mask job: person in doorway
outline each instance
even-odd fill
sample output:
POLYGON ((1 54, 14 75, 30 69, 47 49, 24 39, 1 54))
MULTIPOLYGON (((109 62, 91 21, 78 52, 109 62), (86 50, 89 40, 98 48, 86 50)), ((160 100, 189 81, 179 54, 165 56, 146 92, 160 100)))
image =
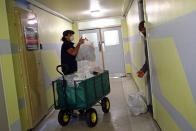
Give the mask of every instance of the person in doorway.
POLYGON ((147 43, 146 34, 145 21, 141 21, 139 24, 138 29, 139 27, 139 30, 141 33, 143 37, 145 49, 145 63, 142 67, 137 73, 138 77, 143 78, 146 73, 147 73, 147 77, 148 91, 148 98, 147 102, 148 110, 151 114, 153 114, 152 101, 151 89, 150 78, 149 70, 148 55, 147 43))
POLYGON ((74 37, 74 33, 75 35, 74 31, 70 30, 67 30, 63 32, 63 36, 61 40, 63 41, 63 43, 61 49, 61 59, 62 71, 64 74, 65 75, 71 74, 77 71, 77 64, 76 57, 80 48, 80 46, 84 43, 84 39, 80 38, 80 39, 76 47, 74 47, 74 42, 73 44, 74 37))
POLYGON ((142 34, 144 38, 145 53, 145 63, 142 67, 137 73, 138 77, 143 78, 146 73, 146 71, 147 73, 149 69, 148 60, 148 54, 147 47, 146 34, 145 21, 141 21, 139 24, 139 27, 138 25, 139 30, 142 34))

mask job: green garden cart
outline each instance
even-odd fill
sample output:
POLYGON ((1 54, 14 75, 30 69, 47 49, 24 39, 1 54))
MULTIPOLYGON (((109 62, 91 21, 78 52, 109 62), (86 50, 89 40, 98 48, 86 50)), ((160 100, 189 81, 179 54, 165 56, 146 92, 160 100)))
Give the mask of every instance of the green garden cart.
POLYGON ((68 85, 64 75, 61 71, 59 71, 62 66, 63 65, 59 65, 56 69, 62 76, 62 77, 52 82, 53 87, 54 101, 54 106, 56 110, 60 110, 58 116, 58 121, 61 126, 65 126, 69 124, 71 118, 75 116, 76 116, 74 112, 75 111, 77 111, 84 115, 87 125, 90 127, 95 127, 98 121, 97 111, 92 107, 95 106, 99 105, 101 106, 104 113, 108 113, 110 109, 110 102, 107 96, 110 92, 109 72, 105 71, 90 78, 83 80, 74 82, 74 86, 70 86, 68 85))

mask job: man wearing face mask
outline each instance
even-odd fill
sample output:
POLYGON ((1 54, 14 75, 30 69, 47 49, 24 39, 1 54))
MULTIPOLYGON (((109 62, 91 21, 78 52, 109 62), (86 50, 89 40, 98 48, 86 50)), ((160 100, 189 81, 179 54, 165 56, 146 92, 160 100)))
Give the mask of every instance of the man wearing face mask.
POLYGON ((63 65, 62 70, 62 71, 64 74, 65 75, 71 74, 77 71, 77 64, 76 57, 80 48, 80 46, 84 43, 84 39, 80 38, 80 39, 76 47, 74 47, 74 42, 73 44, 74 36, 74 31, 70 30, 67 30, 63 32, 63 36, 61 40, 63 41, 63 43, 61 49, 61 65, 63 65))

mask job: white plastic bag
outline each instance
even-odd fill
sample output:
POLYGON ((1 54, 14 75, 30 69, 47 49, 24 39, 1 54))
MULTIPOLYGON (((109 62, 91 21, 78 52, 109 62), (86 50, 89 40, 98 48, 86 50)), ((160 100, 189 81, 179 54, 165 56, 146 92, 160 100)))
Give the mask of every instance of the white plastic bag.
POLYGON ((133 115, 137 116, 139 115, 147 112, 147 106, 144 100, 144 97, 142 92, 138 92, 134 94, 130 94, 128 98, 128 103, 130 110, 133 115))
POLYGON ((78 53, 76 59, 78 61, 88 60, 89 61, 95 61, 95 57, 96 59, 95 54, 95 48, 93 43, 87 40, 85 40, 84 44, 81 45, 78 53))
POLYGON ((104 70, 100 68, 96 63, 97 62, 91 61, 83 60, 85 61, 78 61, 78 73, 83 73, 88 75, 89 74, 93 74, 93 72, 102 73, 103 71, 104 70))
POLYGON ((69 74, 71 75, 67 75, 66 74, 65 79, 67 82, 68 86, 73 87, 74 85, 74 78, 78 76, 75 74, 69 74))
POLYGON ((79 51, 76 60, 77 58, 78 69, 76 73, 66 76, 65 77, 66 81, 67 80, 68 85, 74 87, 74 82, 80 81, 90 78, 94 76, 93 73, 93 72, 97 72, 100 73, 104 71, 100 68, 100 67, 96 65, 95 60, 96 56, 95 58, 95 49, 94 45, 90 41, 86 40, 84 44, 82 44, 79 51))
POLYGON ((93 73, 93 72, 102 73, 103 71, 103 69, 99 66, 95 63, 97 62, 90 62, 90 72, 93 73))

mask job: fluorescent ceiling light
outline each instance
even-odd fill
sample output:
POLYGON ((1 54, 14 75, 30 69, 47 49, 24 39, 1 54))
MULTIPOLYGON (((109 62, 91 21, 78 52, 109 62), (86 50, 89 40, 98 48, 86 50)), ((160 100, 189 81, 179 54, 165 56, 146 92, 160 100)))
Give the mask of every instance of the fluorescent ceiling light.
POLYGON ((98 0, 91 0, 90 3, 90 10, 100 10, 101 9, 100 4, 98 0))
POLYGON ((91 13, 92 16, 97 17, 101 15, 101 11, 99 10, 92 10, 91 13))
POLYGON ((100 14, 101 10, 100 4, 98 0, 91 0, 90 3, 90 12, 91 16, 96 17, 97 17, 101 16, 101 12, 100 14))

